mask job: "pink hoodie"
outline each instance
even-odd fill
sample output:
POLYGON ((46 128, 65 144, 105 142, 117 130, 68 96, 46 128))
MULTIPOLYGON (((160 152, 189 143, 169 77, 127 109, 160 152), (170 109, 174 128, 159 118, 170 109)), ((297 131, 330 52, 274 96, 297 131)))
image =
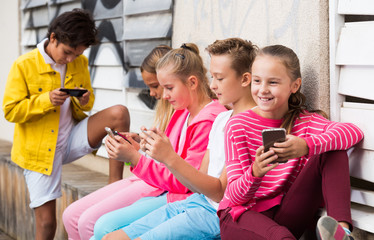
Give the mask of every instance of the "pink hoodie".
MULTIPOLYGON (((187 128, 185 142, 181 149, 178 145, 182 128, 189 113, 187 109, 175 111, 165 131, 165 133, 169 138, 174 150, 187 162, 197 169, 199 169, 208 145, 209 135, 212 125, 217 115, 227 109, 214 99, 210 104, 206 105, 192 121, 187 128)), ((184 199, 193 193, 178 181, 174 176, 167 168, 164 164, 156 162, 151 158, 148 158, 142 155, 139 160, 138 164, 133 168, 131 170, 134 174, 149 184, 160 189, 157 190, 160 194, 165 191, 168 191, 167 198, 168 203, 184 199)))

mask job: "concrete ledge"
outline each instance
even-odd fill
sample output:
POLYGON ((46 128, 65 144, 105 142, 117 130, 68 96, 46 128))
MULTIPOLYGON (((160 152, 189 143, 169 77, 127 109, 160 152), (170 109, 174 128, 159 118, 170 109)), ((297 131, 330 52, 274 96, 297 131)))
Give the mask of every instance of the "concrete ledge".
MULTIPOLYGON (((0 225, 0 229, 14 239, 27 240, 34 238, 34 212, 28 207, 29 203, 29 198, 23 175, 23 170, 12 162, 10 158, 11 143, 6 141, 0 140, 0 225)), ((106 185, 108 180, 108 176, 104 174, 93 171, 83 167, 72 164, 63 165, 62 184, 62 197, 57 200, 57 228, 55 240, 63 240, 67 239, 67 235, 64 229, 62 221, 62 213, 67 206, 74 201, 85 196, 93 191, 106 185)))

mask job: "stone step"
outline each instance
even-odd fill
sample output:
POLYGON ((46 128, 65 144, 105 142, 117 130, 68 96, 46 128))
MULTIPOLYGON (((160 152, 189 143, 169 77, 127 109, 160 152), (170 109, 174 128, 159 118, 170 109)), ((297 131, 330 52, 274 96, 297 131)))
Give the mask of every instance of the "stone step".
POLYGON ((11 237, 0 230, 0 240, 14 240, 14 238, 11 238, 11 237))
MULTIPOLYGON (((28 207, 29 203, 28 191, 23 176, 23 170, 12 162, 10 158, 11 143, 6 141, 0 140, 0 225, 0 229, 10 237, 19 240, 34 239, 34 212, 28 207)), ((67 239, 67 235, 64 229, 62 221, 62 213, 69 204, 78 199, 106 185, 108 181, 108 177, 106 174, 94 171, 84 167, 72 163, 63 166, 62 181, 62 197, 57 200, 57 223, 56 240, 63 240, 67 239)), ((95 164, 93 161, 91 164, 95 164)))

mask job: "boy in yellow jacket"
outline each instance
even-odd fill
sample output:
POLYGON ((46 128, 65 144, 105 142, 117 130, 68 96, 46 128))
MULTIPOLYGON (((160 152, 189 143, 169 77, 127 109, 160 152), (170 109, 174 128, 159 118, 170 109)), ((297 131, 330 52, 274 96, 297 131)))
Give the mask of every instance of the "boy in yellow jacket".
MULTIPOLYGON (((97 43, 97 31, 94 21, 89 13, 80 9, 74 9, 73 11, 65 12, 52 21, 48 30, 47 38, 38 44, 36 49, 19 57, 14 63, 10 71, 6 85, 3 102, 3 108, 6 120, 16 123, 12 152, 12 160, 24 169, 24 174, 30 196, 30 207, 34 209, 36 221, 36 239, 53 239, 56 228, 56 199, 61 196, 61 175, 62 165, 75 160, 95 150, 101 143, 106 134, 105 126, 121 131, 129 131, 129 114, 127 108, 119 105, 108 108, 89 117, 84 112, 92 109, 94 101, 94 96, 88 69, 88 59, 81 54, 90 46, 97 43), (82 96, 76 97, 60 90, 62 88, 80 88, 88 90, 82 96)), ((112 160, 110 168, 110 182, 121 178, 122 170, 119 161, 112 160)))

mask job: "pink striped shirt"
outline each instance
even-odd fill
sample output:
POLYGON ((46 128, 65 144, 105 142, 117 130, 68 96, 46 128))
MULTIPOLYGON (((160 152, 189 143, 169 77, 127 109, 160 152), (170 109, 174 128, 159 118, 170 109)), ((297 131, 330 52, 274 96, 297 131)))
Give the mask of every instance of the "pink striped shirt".
POLYGON ((230 213, 235 221, 244 211, 250 209, 254 211, 261 212, 271 208, 279 204, 285 194, 289 189, 311 156, 316 155, 333 150, 345 150, 351 147, 363 139, 363 133, 356 125, 349 123, 343 123, 330 121, 315 113, 309 113, 301 114, 299 119, 296 120, 291 132, 291 134, 305 139, 309 148, 309 152, 308 156, 288 160, 288 162, 280 165, 267 173, 264 177, 259 178, 252 175, 252 164, 255 159, 256 150, 262 145, 262 138, 261 134, 263 129, 280 127, 283 120, 266 119, 260 116, 251 110, 233 116, 226 125, 225 139, 226 161, 228 184, 223 198, 219 206, 219 211, 231 207, 230 213))

